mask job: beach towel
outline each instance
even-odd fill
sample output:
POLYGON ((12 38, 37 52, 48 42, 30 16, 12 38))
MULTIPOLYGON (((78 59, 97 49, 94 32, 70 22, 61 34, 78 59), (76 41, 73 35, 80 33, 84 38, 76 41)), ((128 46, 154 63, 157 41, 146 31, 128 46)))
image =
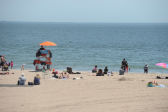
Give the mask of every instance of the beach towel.
POLYGON ((164 88, 168 87, 162 84, 160 84, 155 87, 164 88))

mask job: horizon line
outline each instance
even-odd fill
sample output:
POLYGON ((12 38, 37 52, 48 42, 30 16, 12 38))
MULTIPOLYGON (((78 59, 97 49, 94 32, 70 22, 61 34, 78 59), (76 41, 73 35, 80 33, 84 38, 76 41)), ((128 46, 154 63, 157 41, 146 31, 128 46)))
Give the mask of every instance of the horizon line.
POLYGON ((16 20, 18 21, 12 20, 0 20, 0 22, 19 22, 32 23, 109 23, 116 24, 114 23, 121 24, 132 24, 130 23, 135 24, 168 24, 168 22, 86 22, 82 21, 78 22, 64 21, 22 21, 16 20))

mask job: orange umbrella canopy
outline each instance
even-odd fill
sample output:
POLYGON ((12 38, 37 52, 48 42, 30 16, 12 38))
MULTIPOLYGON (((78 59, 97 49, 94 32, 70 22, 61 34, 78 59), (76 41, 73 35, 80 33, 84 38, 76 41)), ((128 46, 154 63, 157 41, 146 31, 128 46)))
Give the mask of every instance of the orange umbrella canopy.
POLYGON ((52 42, 48 41, 45 42, 39 44, 41 45, 44 46, 56 46, 56 44, 52 42))

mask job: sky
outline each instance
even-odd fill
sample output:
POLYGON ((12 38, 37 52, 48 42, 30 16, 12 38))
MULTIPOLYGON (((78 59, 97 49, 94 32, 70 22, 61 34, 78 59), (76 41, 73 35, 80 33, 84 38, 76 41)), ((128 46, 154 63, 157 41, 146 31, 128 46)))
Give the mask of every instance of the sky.
POLYGON ((20 21, 41 22, 100 22, 121 23, 168 23, 168 0, 0 0, 0 21, 20 21))

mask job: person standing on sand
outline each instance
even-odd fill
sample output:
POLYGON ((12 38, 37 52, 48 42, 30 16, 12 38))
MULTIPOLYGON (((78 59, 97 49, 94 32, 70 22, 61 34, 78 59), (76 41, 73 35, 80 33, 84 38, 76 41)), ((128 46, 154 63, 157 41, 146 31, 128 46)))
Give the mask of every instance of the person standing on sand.
POLYGON ((148 66, 147 63, 144 67, 144 73, 148 74, 148 66))
POLYGON ((108 72, 108 70, 107 65, 104 70, 104 74, 107 74, 108 72))
POLYGON ((10 64, 12 70, 13 67, 13 62, 12 60, 10 64))
POLYGON ((22 64, 21 67, 21 71, 25 70, 24 69, 24 64, 22 64))
POLYGON ((127 61, 126 62, 126 69, 125 67, 126 71, 127 72, 128 72, 128 68, 129 69, 127 61))
POLYGON ((126 58, 124 58, 121 64, 121 66, 124 71, 128 70, 128 64, 126 60, 124 59, 126 58))

